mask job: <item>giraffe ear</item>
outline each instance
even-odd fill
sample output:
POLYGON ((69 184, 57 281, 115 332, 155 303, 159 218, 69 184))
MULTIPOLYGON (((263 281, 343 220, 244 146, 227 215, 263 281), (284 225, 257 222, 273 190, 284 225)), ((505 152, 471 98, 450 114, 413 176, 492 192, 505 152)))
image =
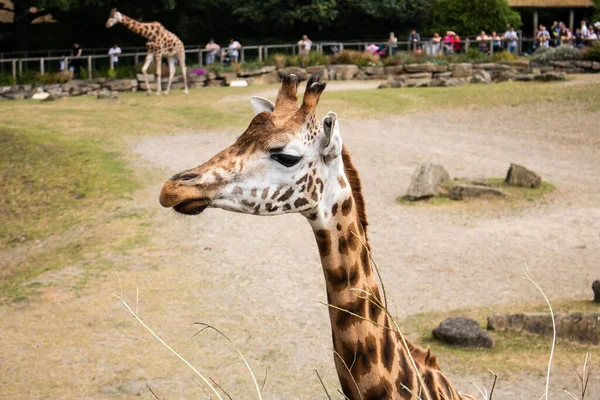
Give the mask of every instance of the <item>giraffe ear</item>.
POLYGON ((326 161, 337 158, 342 153, 342 141, 338 119, 335 112, 330 111, 324 119, 323 118, 322 124, 324 132, 324 137, 322 143, 322 152, 323 156, 326 161))
POLYGON ((266 111, 269 112, 273 112, 275 105, 269 100, 265 98, 256 96, 251 97, 251 104, 254 111, 255 116, 261 113, 266 111))

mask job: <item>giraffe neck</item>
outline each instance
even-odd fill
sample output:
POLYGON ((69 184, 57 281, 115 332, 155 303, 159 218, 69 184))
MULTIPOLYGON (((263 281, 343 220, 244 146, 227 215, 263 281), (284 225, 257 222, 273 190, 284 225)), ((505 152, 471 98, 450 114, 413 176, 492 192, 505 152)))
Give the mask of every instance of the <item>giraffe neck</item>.
POLYGON ((122 18, 121 22, 125 27, 131 31, 144 37, 151 40, 155 40, 158 36, 160 30, 158 26, 159 24, 155 22, 145 23, 140 22, 125 15, 121 14, 122 18))
POLYGON ((326 283, 327 298, 332 331, 335 365, 344 394, 350 399, 375 398, 412 399, 411 392, 425 400, 430 397, 422 394, 427 390, 432 394, 431 399, 438 398, 433 394, 439 392, 448 398, 462 399, 438 369, 428 367, 435 364, 435 358, 429 359, 429 352, 410 344, 406 347, 386 312, 376 303, 383 304, 376 276, 370 261, 366 232, 359 218, 359 213, 341 158, 338 170, 339 175, 327 179, 321 206, 316 213, 305 213, 314 232, 320 255, 326 283), (423 389, 419 383, 418 374, 422 376, 427 389, 423 389), (411 353, 417 364, 417 373, 409 357, 411 353), (367 300, 369 293, 374 301, 367 300))

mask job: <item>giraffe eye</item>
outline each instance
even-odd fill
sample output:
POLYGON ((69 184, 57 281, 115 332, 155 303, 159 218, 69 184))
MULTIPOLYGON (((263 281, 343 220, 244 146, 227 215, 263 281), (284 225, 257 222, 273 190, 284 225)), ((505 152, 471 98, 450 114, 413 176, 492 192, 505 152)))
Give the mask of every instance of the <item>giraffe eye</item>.
POLYGON ((290 167, 295 165, 300 161, 302 157, 283 153, 279 153, 275 154, 272 154, 271 157, 274 160, 287 167, 290 167))

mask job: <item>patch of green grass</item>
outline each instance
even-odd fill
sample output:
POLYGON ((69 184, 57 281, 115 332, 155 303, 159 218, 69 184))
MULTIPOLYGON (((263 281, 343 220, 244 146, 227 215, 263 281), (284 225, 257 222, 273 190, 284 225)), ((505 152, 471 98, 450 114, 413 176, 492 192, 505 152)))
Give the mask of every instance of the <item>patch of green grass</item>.
MULTIPOLYGON (((542 374, 546 368, 551 346, 551 338, 527 333, 520 334, 512 331, 491 331, 495 339, 494 349, 468 349, 451 346, 434 339, 431 332, 443 319, 454 317, 465 317, 477 320, 484 329, 487 324, 487 316, 495 314, 533 312, 548 312, 547 304, 535 302, 503 305, 492 307, 468 308, 450 311, 422 313, 410 316, 399 324, 404 333, 416 338, 417 344, 431 347, 434 354, 438 356, 441 366, 453 365, 454 372, 470 374, 486 372, 488 367, 498 373, 514 373, 525 371, 542 374)), ((600 346, 574 343, 558 340, 555 358, 557 367, 569 369, 568 362, 578 365, 582 362, 587 351, 595 352, 600 350, 600 346)), ((599 306, 591 301, 580 299, 567 299, 552 301, 555 313, 578 312, 599 312, 599 306)))
POLYGON ((539 188, 527 188, 508 185, 503 178, 491 178, 487 180, 490 185, 500 188, 511 195, 513 201, 525 200, 526 201, 534 201, 556 190, 556 186, 551 183, 544 181, 543 180, 539 188))

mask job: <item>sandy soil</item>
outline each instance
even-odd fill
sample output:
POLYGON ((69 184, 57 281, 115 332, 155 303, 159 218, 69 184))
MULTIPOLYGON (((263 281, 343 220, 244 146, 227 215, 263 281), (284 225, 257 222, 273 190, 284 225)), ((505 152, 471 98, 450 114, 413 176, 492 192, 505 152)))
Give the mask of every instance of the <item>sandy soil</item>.
MULTIPOLYGON (((421 114, 374 121, 354 121, 341 114, 342 134, 362 175, 369 214, 371 246, 385 279, 388 296, 397 304, 400 317, 425 311, 539 300, 538 293, 520 277, 523 264, 528 263, 532 275, 551 298, 587 296, 600 264, 600 156, 597 115, 559 114, 537 107, 421 114), (433 208, 401 206, 394 201, 407 190, 414 167, 427 160, 442 163, 453 176, 504 176, 511 161, 527 165, 560 188, 549 198, 528 207, 433 208)), ((189 325, 195 321, 211 323, 228 334, 249 359, 260 382, 268 368, 264 398, 325 398, 312 367, 320 371, 331 394, 337 385, 332 361, 329 322, 325 307, 316 302, 326 300, 317 249, 308 224, 298 215, 261 218, 210 209, 198 217, 184 217, 161 209, 156 199, 162 182, 158 180, 136 194, 137 208, 154 216, 147 230, 152 240, 118 260, 127 267, 119 271, 124 296, 135 309, 138 287, 140 316, 201 371, 221 383, 234 398, 256 398, 250 378, 232 348, 218 334, 207 332, 189 340, 198 329, 189 325)), ((196 398, 204 396, 192 373, 143 330, 111 294, 121 292, 117 278, 113 273, 98 274, 82 291, 69 290, 69 282, 76 280, 83 266, 73 266, 41 276, 40 281, 61 283, 46 290, 41 300, 0 307, 0 355, 2 396, 9 398, 127 398, 141 393, 144 398, 153 398, 144 385, 149 384, 161 399, 196 398)), ((199 164, 236 139, 234 134, 217 132, 147 138, 133 145, 133 153, 139 157, 139 168, 160 167, 166 180, 173 173, 199 164)), ((504 379, 497 389, 495 399, 533 399, 542 395, 544 376, 521 374, 504 379)), ((461 390, 474 392, 467 378, 450 365, 443 365, 461 390)), ((574 387, 573 377, 559 374, 554 377, 554 388, 574 387)), ((473 371, 471 377, 489 382, 488 371, 473 371)), ((600 390, 600 374, 594 374, 592 396, 600 390)))

